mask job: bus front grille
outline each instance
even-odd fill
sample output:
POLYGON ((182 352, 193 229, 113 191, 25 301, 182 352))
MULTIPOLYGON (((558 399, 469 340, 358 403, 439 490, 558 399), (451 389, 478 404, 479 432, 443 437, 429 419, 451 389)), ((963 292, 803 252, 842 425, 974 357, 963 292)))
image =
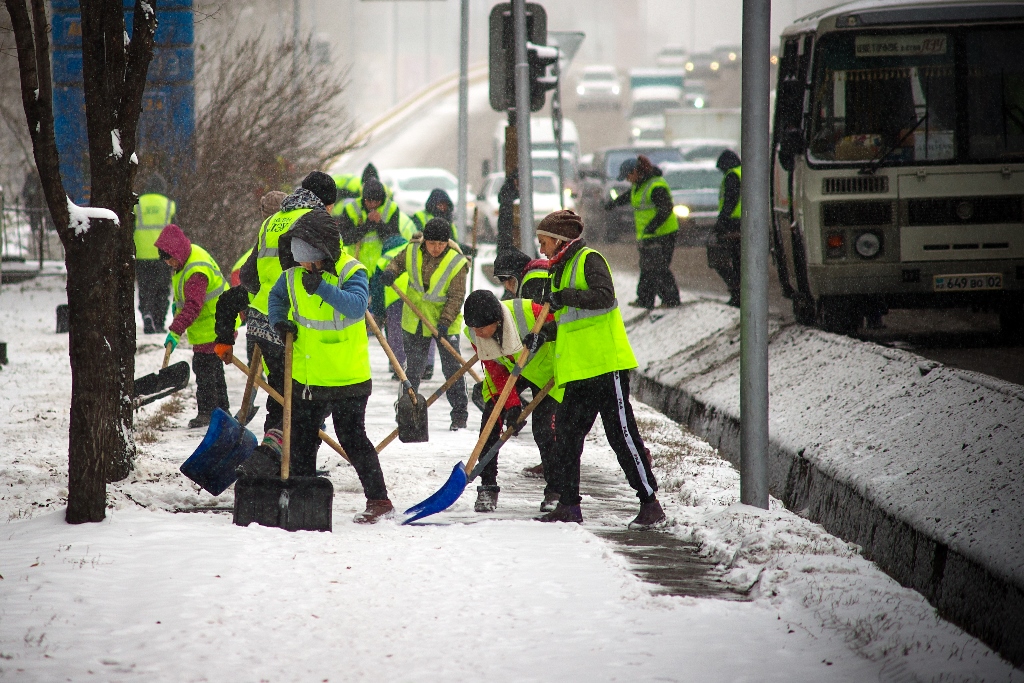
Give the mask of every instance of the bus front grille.
POLYGON ((889 176, 876 176, 827 177, 822 180, 822 194, 880 194, 889 192, 889 176))

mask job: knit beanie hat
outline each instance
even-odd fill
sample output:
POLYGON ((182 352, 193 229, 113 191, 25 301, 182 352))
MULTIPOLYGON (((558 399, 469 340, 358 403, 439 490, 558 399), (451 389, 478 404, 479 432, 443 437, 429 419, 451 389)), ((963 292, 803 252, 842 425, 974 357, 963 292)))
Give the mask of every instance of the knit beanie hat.
POLYGON ((449 223, 443 219, 435 217, 426 223, 423 229, 424 240, 429 241, 442 241, 447 242, 451 236, 451 227, 449 223))
POLYGON ((536 233, 567 242, 579 238, 584 228, 581 217, 571 210, 564 209, 553 212, 546 216, 536 228, 536 233))
POLYGON ((268 192, 260 198, 260 209, 264 217, 268 217, 281 210, 281 204, 287 195, 283 191, 274 191, 268 192))
POLYGON ((502 320, 502 304, 490 290, 476 290, 467 297, 464 307, 464 319, 467 326, 472 328, 483 327, 502 320))
POLYGON ((311 192, 327 206, 334 204, 337 198, 337 189, 335 181, 327 174, 321 171, 313 171, 306 176, 301 183, 301 187, 311 192))
POLYGON ((291 249, 292 255, 296 262, 302 263, 305 262, 310 263, 323 260, 327 257, 321 250, 294 236, 291 241, 291 249))
POLYGON ((363 182, 362 197, 362 201, 375 201, 383 203, 386 199, 386 192, 382 183, 378 180, 374 178, 370 178, 363 182))
POLYGON ((522 276, 524 269, 530 261, 530 257, 518 249, 512 247, 501 250, 497 255, 494 261, 494 276, 500 278, 514 277, 518 279, 522 276))

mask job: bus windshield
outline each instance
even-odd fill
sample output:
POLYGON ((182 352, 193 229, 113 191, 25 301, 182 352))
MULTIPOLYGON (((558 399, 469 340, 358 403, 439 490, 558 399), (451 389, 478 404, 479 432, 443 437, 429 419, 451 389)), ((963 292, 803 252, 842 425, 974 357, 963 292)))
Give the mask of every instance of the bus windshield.
POLYGON ((1024 158, 1024 62, 1019 57, 1019 46, 1024 38, 1024 27, 960 29, 945 27, 895 33, 844 33, 824 36, 820 41, 812 97, 813 105, 809 151, 811 162, 851 162, 861 165, 894 165, 936 163, 993 162, 1024 158))

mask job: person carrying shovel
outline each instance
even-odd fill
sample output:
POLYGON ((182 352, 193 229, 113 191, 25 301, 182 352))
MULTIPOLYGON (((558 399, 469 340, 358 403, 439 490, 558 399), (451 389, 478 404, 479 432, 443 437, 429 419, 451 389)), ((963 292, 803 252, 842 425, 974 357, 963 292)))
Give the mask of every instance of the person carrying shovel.
MULTIPOLYGON (((557 330, 551 314, 538 335, 531 332, 543 306, 524 299, 500 300, 489 290, 476 290, 468 296, 464 309, 467 335, 483 363, 485 374, 483 389, 485 408, 481 425, 483 429, 514 367, 517 357, 524 347, 533 353, 532 359, 526 364, 501 410, 501 421, 505 424, 492 430, 484 443, 483 450, 487 451, 497 442, 503 429, 515 425, 523 409, 519 392, 529 388, 535 398, 554 376, 553 339, 557 330)), ((559 499, 559 490, 554 482, 555 414, 564 390, 554 389, 540 401, 532 414, 532 430, 548 480, 540 510, 545 513, 554 510, 559 499)), ((492 512, 496 507, 500 488, 497 484, 498 464, 495 456, 481 472, 481 483, 474 509, 478 512, 492 512)))
POLYGON ((225 280, 215 260, 205 249, 192 243, 176 224, 168 224, 161 232, 155 243, 160 257, 172 270, 172 283, 174 314, 165 342, 173 350, 186 332, 193 351, 192 368, 196 378, 197 415, 188 424, 190 429, 209 425, 213 410, 218 407, 229 412, 229 404, 223 364, 215 353, 215 312, 218 299, 225 289, 225 280))
MULTIPOLYGON (((404 254, 394 257, 380 276, 384 287, 390 287, 404 272, 409 274, 407 294, 416 311, 408 305, 403 307, 402 320, 403 338, 407 361, 407 374, 414 390, 418 392, 433 334, 417 315, 416 310, 425 316, 456 352, 459 352, 461 319, 461 310, 466 290, 468 260, 450 245, 451 226, 442 218, 433 218, 424 226, 422 242, 413 241, 406 248, 404 254)), ((451 432, 466 428, 468 419, 468 398, 464 379, 460 377, 447 392, 446 396, 451 408, 451 432)), ((442 370, 446 379, 455 374, 462 365, 448 349, 440 350, 442 370)))
POLYGON ((317 209, 300 217, 280 239, 278 245, 283 274, 271 290, 269 300, 269 321, 282 338, 293 336, 291 472, 294 476, 315 477, 320 425, 328 414, 332 415, 337 438, 354 466, 367 499, 366 509, 354 517, 355 523, 373 523, 393 515, 393 506, 389 498, 377 453, 365 430, 365 413, 372 387, 368 339, 364 315, 368 307, 369 292, 366 268, 358 260, 342 252, 337 222, 326 211, 317 209))

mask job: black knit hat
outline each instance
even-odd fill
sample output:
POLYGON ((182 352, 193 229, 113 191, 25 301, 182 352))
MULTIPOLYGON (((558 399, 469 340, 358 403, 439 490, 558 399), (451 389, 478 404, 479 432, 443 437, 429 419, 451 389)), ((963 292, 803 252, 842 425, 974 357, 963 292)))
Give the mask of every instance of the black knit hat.
POLYGON ((502 320, 502 305, 495 295, 490 290, 475 290, 467 298, 464 305, 464 319, 467 326, 473 328, 483 327, 502 320))
POLYGON ((386 191, 382 183, 378 180, 374 178, 370 178, 363 183, 362 194, 362 201, 374 201, 383 203, 386 199, 386 191))
POLYGON ((312 171, 302 180, 301 187, 311 192, 327 206, 334 204, 337 198, 337 189, 335 181, 327 174, 321 171, 312 171))
POLYGON ((514 277, 518 279, 522 276, 524 269, 530 261, 530 257, 518 249, 512 247, 501 250, 497 255, 494 261, 494 276, 500 278, 514 277))
POLYGON ((442 241, 446 242, 450 239, 452 234, 450 223, 444 219, 435 217, 428 221, 423 229, 424 240, 429 241, 442 241))

